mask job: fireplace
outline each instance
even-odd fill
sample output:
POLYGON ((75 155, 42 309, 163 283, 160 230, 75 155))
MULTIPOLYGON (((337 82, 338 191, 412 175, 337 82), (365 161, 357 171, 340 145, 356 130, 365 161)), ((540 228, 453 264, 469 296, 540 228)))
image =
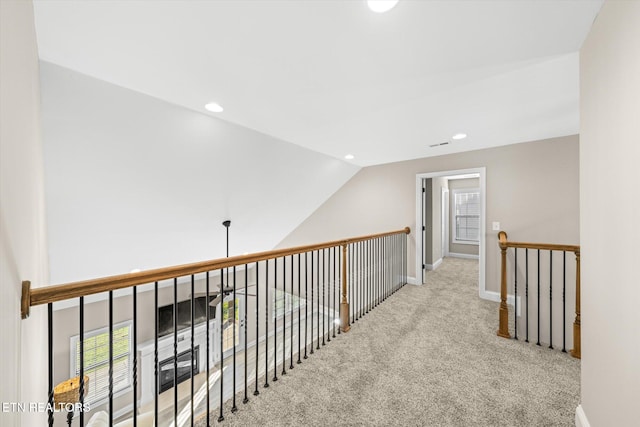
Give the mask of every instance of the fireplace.
MULTIPOLYGON (((194 355, 192 359, 192 355, 191 348, 177 355, 177 378, 176 385, 188 379, 193 375, 195 376, 199 371, 199 346, 194 347, 194 355)), ((174 376, 175 372, 174 357, 171 357, 164 360, 159 363, 159 388, 161 393, 173 387, 174 385, 174 376)))

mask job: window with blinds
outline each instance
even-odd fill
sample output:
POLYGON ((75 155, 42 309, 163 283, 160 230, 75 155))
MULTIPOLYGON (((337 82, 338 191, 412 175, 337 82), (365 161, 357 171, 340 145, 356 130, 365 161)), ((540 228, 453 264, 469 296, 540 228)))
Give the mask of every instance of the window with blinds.
MULTIPOLYGON (((104 328, 85 333, 84 340, 84 375, 89 376, 89 390, 85 397, 85 403, 100 404, 108 398, 109 388, 109 330, 104 328)), ((131 385, 131 350, 132 346, 131 337, 131 321, 115 326, 113 330, 113 394, 129 389, 131 385)), ((79 335, 71 337, 71 368, 72 376, 80 376, 80 344, 79 335)))
POLYGON ((478 189, 460 189, 451 191, 454 197, 454 209, 452 210, 453 234, 453 242, 458 243, 475 244, 479 243, 480 223, 480 193, 478 189))

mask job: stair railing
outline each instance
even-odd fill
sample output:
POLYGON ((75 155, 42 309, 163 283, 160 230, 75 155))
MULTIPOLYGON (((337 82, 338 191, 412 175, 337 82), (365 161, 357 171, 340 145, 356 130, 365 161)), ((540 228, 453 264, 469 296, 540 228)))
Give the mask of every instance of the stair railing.
POLYGON ((549 346, 553 350, 554 312, 558 311, 557 296, 558 290, 554 284, 554 276, 556 284, 561 281, 561 308, 562 351, 566 353, 566 297, 567 293, 566 280, 566 252, 573 253, 575 257, 575 318, 573 324, 573 348, 569 353, 576 358, 581 358, 580 275, 580 246, 540 243, 529 243, 509 241, 506 232, 500 231, 498 235, 501 254, 501 275, 498 337, 512 338, 509 328, 509 310, 507 302, 509 299, 507 271, 507 248, 513 248, 513 269, 512 274, 514 310, 513 338, 518 340, 518 318, 525 310, 525 325, 519 328, 524 328, 525 342, 529 342, 530 332, 530 326, 529 322, 531 305, 535 308, 533 315, 537 324, 536 331, 536 344, 541 346, 541 307, 549 314, 548 333, 547 337, 549 346), (554 253, 562 253, 562 267, 561 280, 554 273, 553 267, 554 253), (518 249, 524 249, 525 262, 524 271, 518 269, 518 249), (524 279, 524 304, 518 304, 518 281, 519 277, 521 286, 524 279), (548 266, 541 263, 541 251, 548 251, 548 266), (542 296, 542 290, 541 286, 545 287, 544 291, 548 291, 548 298, 542 296), (533 268, 529 269, 530 259, 532 259, 533 268), (535 288, 537 292, 530 291, 530 285, 535 288), (548 281, 541 277, 548 274, 548 281), (553 302, 556 294, 556 303, 553 302))
MULTIPOLYGON (((211 413, 218 408, 218 421, 224 420, 225 402, 231 401, 231 414, 238 410, 236 395, 241 395, 243 403, 248 403, 251 387, 255 396, 283 375, 298 365, 356 322, 407 283, 407 235, 411 232, 408 227, 401 230, 309 245, 194 263, 33 289, 28 281, 23 282, 21 307, 22 317, 28 318, 32 306, 47 305, 48 350, 48 425, 53 427, 55 414, 61 410, 67 412, 66 422, 71 426, 75 413, 79 413, 79 424, 85 426, 85 412, 91 409, 87 397, 91 389, 102 388, 103 397, 99 404, 106 411, 105 420, 110 426, 128 410, 116 407, 114 381, 118 368, 115 360, 122 350, 121 344, 116 344, 120 319, 114 313, 114 298, 131 297, 131 308, 125 333, 130 337, 129 362, 125 364, 130 386, 125 393, 131 393, 131 416, 133 423, 152 417, 158 426, 160 411, 174 427, 206 417, 206 426, 211 425, 211 413), (75 348, 76 370, 53 369, 66 364, 54 364, 54 354, 70 347, 69 341, 54 340, 54 302, 77 302, 79 317, 75 348), (85 298, 100 294, 109 322, 103 329, 107 348, 102 349, 104 366, 103 377, 89 379, 95 362, 87 359, 85 350, 93 338, 85 330, 85 305, 95 315, 98 307, 85 298), (170 320, 160 349, 159 296, 168 302, 170 320), (173 395, 173 411, 159 408, 160 385, 164 381, 165 392, 173 395), (138 343, 139 326, 153 324, 153 336, 149 342, 138 343), (206 374, 206 379, 196 394, 194 378, 198 372, 206 374), (178 386, 181 377, 190 381, 190 391, 178 386), (199 309, 202 320, 197 326, 196 313, 199 309), (165 352, 164 360, 160 360, 160 351, 165 352), (204 298, 203 310, 198 298, 204 298), (244 302, 244 314, 239 308, 244 302)), ((120 299, 117 303, 119 316, 128 300, 120 299)))

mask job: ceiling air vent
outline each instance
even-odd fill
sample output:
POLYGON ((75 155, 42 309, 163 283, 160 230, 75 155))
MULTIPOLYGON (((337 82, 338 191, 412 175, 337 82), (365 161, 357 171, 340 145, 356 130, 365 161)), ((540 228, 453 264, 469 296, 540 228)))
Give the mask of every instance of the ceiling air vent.
POLYGON ((450 143, 450 141, 445 141, 445 142, 433 144, 428 147, 433 148, 441 146, 449 145, 450 143))

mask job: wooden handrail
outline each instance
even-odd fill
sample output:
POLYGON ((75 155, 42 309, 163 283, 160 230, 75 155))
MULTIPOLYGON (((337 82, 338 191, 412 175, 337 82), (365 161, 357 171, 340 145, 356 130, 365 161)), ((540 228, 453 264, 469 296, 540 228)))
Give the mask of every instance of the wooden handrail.
POLYGON ((251 254, 155 269, 82 281, 31 289, 29 282, 23 282, 22 292, 21 309, 23 319, 28 317, 30 307, 105 292, 117 290, 174 278, 184 276, 263 261, 281 257, 339 246, 345 246, 349 244, 402 233, 410 234, 410 227, 403 228, 405 229, 315 244, 279 249, 251 254))
POLYGON ((573 326, 573 337, 574 347, 570 352, 573 357, 581 358, 581 336, 580 297, 580 245, 566 245, 543 243, 518 242, 508 241, 507 232, 501 231, 498 234, 499 246, 501 250, 501 283, 499 317, 499 328, 496 335, 510 339, 508 328, 507 284, 506 271, 506 251, 508 247, 539 250, 562 251, 573 252, 576 257, 576 291, 575 318, 573 326))

